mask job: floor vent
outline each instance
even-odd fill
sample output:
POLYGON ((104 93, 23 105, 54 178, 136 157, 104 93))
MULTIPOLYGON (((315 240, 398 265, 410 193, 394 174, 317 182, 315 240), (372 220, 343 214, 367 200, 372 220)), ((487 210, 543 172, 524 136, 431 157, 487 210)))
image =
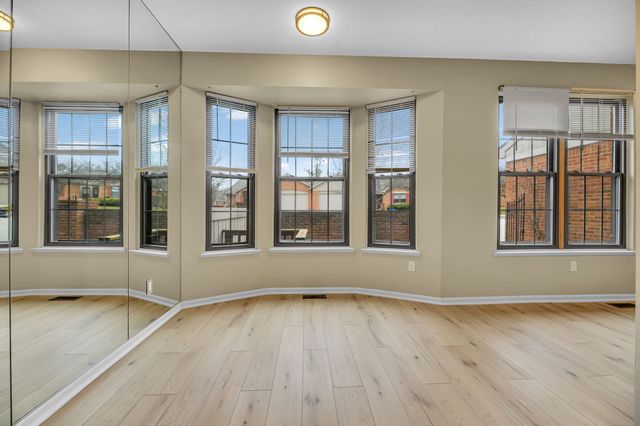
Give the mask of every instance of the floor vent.
POLYGON ((624 302, 622 303, 608 303, 608 305, 616 308, 623 309, 635 308, 635 304, 633 303, 628 302, 624 302))
POLYGON ((81 296, 59 296, 55 297, 48 299, 48 301, 74 301, 79 299, 83 297, 81 296))
POLYGON ((302 295, 302 299, 325 299, 327 298, 326 294, 305 294, 307 295, 302 295))

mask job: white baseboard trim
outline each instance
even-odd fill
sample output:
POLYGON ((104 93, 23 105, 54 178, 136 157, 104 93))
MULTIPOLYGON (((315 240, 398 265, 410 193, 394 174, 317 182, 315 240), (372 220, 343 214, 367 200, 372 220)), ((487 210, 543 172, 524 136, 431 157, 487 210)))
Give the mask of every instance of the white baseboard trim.
POLYGON ((356 294, 391 298, 440 305, 461 305, 494 304, 547 303, 609 302, 616 301, 635 301, 635 294, 586 294, 564 295, 538 295, 504 296, 456 297, 437 297, 385 290, 354 287, 286 287, 284 288, 265 288, 225 294, 221 295, 189 300, 181 302, 182 308, 188 308, 265 295, 292 294, 356 294))
MULTIPOLYGON (((550 295, 499 296, 465 297, 436 297, 384 290, 353 287, 287 287, 283 288, 264 288, 184 301, 176 304, 162 316, 126 342, 69 385, 59 391, 17 422, 21 426, 40 424, 45 421, 109 368, 122 358, 175 315, 183 309, 266 295, 299 294, 356 294, 382 297, 440 305, 512 304, 527 303, 567 303, 592 302, 635 301, 635 294, 596 294, 550 295)), ((52 289, 46 291, 48 296, 54 291, 59 295, 104 295, 105 290, 120 294, 123 289, 52 289)), ((12 293, 26 295, 42 295, 43 289, 19 290, 12 293)), ((134 293, 146 296, 143 292, 132 290, 130 294, 135 297, 134 293)))
MULTIPOLYGON (((125 296, 128 294, 132 297, 165 306, 172 307, 176 305, 179 301, 168 298, 152 294, 150 295, 138 290, 123 288, 98 288, 86 289, 64 288, 56 289, 31 289, 11 290, 11 297, 30 296, 49 296, 53 297, 58 296, 125 296)), ((0 298, 5 298, 9 296, 9 291, 0 291, 0 298)))
POLYGON ((16 425, 23 426, 39 425, 43 423, 92 382, 142 342, 175 315, 183 309, 179 303, 155 321, 135 335, 82 375, 71 383, 56 393, 40 405, 17 422, 16 425))

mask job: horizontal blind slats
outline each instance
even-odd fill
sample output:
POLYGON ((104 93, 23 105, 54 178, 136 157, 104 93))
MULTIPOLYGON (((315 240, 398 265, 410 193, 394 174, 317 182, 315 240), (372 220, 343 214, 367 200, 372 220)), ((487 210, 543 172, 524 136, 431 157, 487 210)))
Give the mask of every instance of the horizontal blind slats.
POLYGON ((571 93, 569 108, 569 137, 573 139, 611 140, 634 139, 633 101, 631 97, 622 95, 607 94, 571 93))
POLYGON ((169 124, 168 115, 168 96, 159 96, 136 104, 137 128, 137 162, 136 167, 138 172, 166 172, 168 165, 168 144, 169 132, 168 128, 169 124))
POLYGON ((20 101, 17 99, 12 99, 10 103, 8 99, 0 99, 0 168, 11 168, 16 171, 19 169, 20 137, 20 101))
POLYGON ((416 107, 415 98, 395 104, 389 104, 385 103, 380 106, 373 106, 368 108, 368 173, 415 172, 415 145, 416 141, 415 122, 416 107))
POLYGON ((255 149, 256 107, 254 103, 244 103, 225 97, 215 97, 207 94, 206 99, 207 138, 206 143, 206 162, 207 170, 234 173, 255 173, 255 149))
POLYGON ((312 109, 306 110, 298 108, 294 110, 278 109, 278 128, 277 143, 278 155, 282 157, 330 157, 349 158, 349 150, 350 127, 349 118, 349 112, 344 110, 312 109))
POLYGON ((122 143, 121 138, 121 107, 114 108, 114 104, 44 103, 44 155, 95 155, 99 156, 110 155, 120 155, 122 143))

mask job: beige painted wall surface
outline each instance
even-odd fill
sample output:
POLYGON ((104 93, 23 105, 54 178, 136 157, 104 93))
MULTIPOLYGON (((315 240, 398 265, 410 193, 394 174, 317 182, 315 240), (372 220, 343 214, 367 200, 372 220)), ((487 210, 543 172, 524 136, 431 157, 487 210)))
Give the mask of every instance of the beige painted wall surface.
MULTIPOLYGON (((635 359, 635 366, 634 375, 635 379, 634 410, 634 417, 637 423, 640 418, 640 329, 637 325, 640 321, 640 310, 636 308, 636 329, 635 338, 636 342, 635 359)), ((640 59, 640 0, 636 0, 635 4, 636 18, 636 57, 640 59)), ((636 182, 633 186, 636 196, 636 207, 635 216, 637 221, 640 216, 640 210, 638 207, 638 200, 640 200, 640 186, 636 182)), ((636 273, 635 280, 635 287, 636 301, 640 299, 640 277, 636 273)), ((635 67, 636 85, 636 93, 640 93, 640 67, 635 67)), ((640 166, 640 150, 635 150, 635 161, 636 171, 640 166)), ((635 239, 636 247, 640 239, 640 229, 636 226, 635 233, 635 239)), ((640 108, 635 108, 635 122, 640 124, 640 108)), ((640 266, 640 258, 636 255, 636 271, 640 266)))
MULTIPOLYGON (((500 84, 551 87, 575 87, 625 89, 634 89, 634 66, 458 60, 335 57, 276 55, 185 53, 183 67, 183 155, 183 254, 182 290, 184 300, 262 287, 337 286, 359 286, 437 296, 471 296, 549 294, 632 293, 634 278, 634 258, 629 256, 604 256, 578 257, 579 273, 569 273, 569 257, 495 257, 497 226, 497 91, 500 84), (211 86, 245 87, 274 88, 293 93, 299 88, 415 89, 419 93, 431 93, 419 97, 417 115, 418 137, 417 210, 419 258, 365 254, 278 254, 266 252, 273 242, 273 112, 269 106, 261 105, 258 111, 257 148, 257 247, 263 250, 259 255, 211 259, 198 258, 204 247, 204 90, 211 86), (416 260, 416 273, 407 272, 407 260, 416 260)), ((351 201, 351 247, 362 248, 366 242, 365 122, 363 109, 354 109, 352 116, 351 201)), ((633 227, 633 200, 631 196, 628 228, 631 236, 633 227)), ((633 172, 628 187, 634 187, 633 172)))

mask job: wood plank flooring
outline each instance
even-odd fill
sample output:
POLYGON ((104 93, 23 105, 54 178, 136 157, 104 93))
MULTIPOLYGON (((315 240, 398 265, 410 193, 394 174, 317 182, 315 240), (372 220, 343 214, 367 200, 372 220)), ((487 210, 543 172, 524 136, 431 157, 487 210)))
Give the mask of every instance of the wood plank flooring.
POLYGON ((568 424, 633 424, 634 309, 618 309, 605 304, 552 304, 453 306, 447 307, 355 295, 331 295, 326 299, 303 300, 298 296, 267 296, 183 310, 48 420, 49 425, 109 424, 306 425, 568 424))
MULTIPOLYGON (((12 298, 12 351, 13 411, 14 419, 19 419, 43 401, 78 377, 127 340, 127 296, 86 296, 73 301, 48 301, 49 296, 26 296, 12 298)), ((167 310, 167 307, 136 299, 130 298, 130 324, 132 336, 167 310)), ((8 385, 9 381, 8 362, 1 362, 0 372, 2 388, 0 392, 0 419, 8 418, 9 404, 8 385)), ((3 340, 2 356, 8 356, 8 338, 3 340)), ((146 399, 138 409, 143 410, 152 402, 146 399)))

